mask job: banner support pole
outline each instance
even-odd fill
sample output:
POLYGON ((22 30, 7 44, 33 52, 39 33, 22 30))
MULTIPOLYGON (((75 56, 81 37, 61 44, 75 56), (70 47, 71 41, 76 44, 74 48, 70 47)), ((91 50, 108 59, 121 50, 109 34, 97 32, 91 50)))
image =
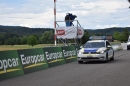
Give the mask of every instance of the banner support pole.
POLYGON ((56 0, 54 0, 54 35, 55 47, 56 45, 56 41, 57 37, 56 30, 56 0))

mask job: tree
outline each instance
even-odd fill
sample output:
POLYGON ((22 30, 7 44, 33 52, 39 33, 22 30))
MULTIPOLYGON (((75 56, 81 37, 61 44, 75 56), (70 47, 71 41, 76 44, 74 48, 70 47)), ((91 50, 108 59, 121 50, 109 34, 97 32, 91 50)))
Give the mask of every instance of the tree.
POLYGON ((15 45, 19 45, 21 42, 20 38, 15 36, 14 35, 12 39, 14 40, 15 44, 15 45))
POLYGON ((120 36, 119 38, 120 32, 115 32, 113 36, 115 38, 113 39, 119 40, 120 36))
POLYGON ((123 34, 122 32, 123 36, 123 41, 126 42, 127 41, 129 36, 129 32, 128 29, 124 29, 123 34))
POLYGON ((82 44, 84 44, 88 41, 90 36, 88 32, 85 30, 84 33, 83 37, 81 38, 82 40, 82 44))
POLYGON ((21 44, 21 37, 18 37, 16 42, 18 45, 21 44))
POLYGON ((125 41, 124 40, 124 35, 121 33, 120 32, 118 40, 121 42, 125 41))
POLYGON ((35 36, 38 41, 38 43, 40 43, 39 40, 41 36, 40 34, 33 34, 33 36, 35 36))
POLYGON ((40 43, 49 44, 55 43, 54 42, 53 35, 54 37, 53 31, 47 31, 45 32, 44 32, 40 38, 40 43))
POLYGON ((38 41, 35 36, 31 35, 31 37, 30 35, 27 41, 27 44, 32 46, 33 48, 33 46, 38 44, 38 41))
POLYGON ((21 44, 27 44, 28 37, 27 36, 23 36, 21 39, 21 44))
POLYGON ((0 45, 3 45, 5 40, 6 40, 5 36, 2 34, 0 34, 0 45))
POLYGON ((115 32, 114 34, 114 38, 120 41, 121 42, 126 42, 127 41, 129 36, 129 32, 128 29, 124 29, 124 31, 120 33, 121 32, 115 32))
POLYGON ((10 39, 6 39, 5 42, 6 45, 12 45, 12 46, 15 44, 15 40, 12 38, 8 38, 10 39))

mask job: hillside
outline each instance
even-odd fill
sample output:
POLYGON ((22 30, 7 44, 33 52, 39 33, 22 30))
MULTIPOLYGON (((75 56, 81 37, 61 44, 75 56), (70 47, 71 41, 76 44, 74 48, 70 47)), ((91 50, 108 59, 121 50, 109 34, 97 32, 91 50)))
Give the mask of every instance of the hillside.
MULTIPOLYGON (((23 35, 21 36, 26 35, 37 34, 41 35, 42 34, 46 31, 55 30, 52 28, 31 28, 27 27, 15 26, 4 26, 0 25, 0 35, 1 33, 8 34, 14 34, 23 35)), ((84 29, 86 30, 90 33, 88 34, 95 35, 113 35, 114 32, 118 31, 119 32, 123 32, 125 28, 127 28, 130 32, 130 27, 113 27, 113 28, 98 29, 95 30, 91 29, 84 29)))
POLYGON ((0 33, 8 34, 12 34, 25 35, 37 34, 41 35, 42 34, 46 31, 54 30, 51 28, 32 28, 17 26, 4 26, 0 25, 0 33))
POLYGON ((116 33, 118 31, 119 32, 123 32, 125 30, 123 29, 128 29, 130 33, 130 27, 114 27, 112 28, 98 29, 94 30, 90 29, 86 29, 90 34, 101 35, 113 35, 115 31, 116 33))

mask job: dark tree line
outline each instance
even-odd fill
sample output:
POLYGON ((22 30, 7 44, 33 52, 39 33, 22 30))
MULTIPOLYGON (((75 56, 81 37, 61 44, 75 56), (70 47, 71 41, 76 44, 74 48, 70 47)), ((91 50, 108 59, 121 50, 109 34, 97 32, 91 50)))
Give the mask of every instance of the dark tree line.
MULTIPOLYGON (((14 45, 27 44, 27 43, 32 46, 33 46, 35 45, 29 40, 33 40, 38 41, 34 44, 52 44, 54 43, 54 29, 52 28, 30 28, 26 27, 14 26, 0 26, 0 45, 14 45)), ((94 35, 99 36, 107 36, 111 35, 111 36, 115 35, 116 32, 120 34, 122 34, 122 32, 126 29, 127 29, 128 34, 130 30, 130 27, 126 27, 122 28, 118 27, 112 27, 114 28, 98 29, 94 30, 90 29, 85 29, 84 32, 84 36, 82 38, 82 42, 83 44, 88 40, 90 36, 94 35)), ((115 37, 114 38, 116 39, 120 41, 122 40, 120 40, 115 37)))
POLYGON ((108 36, 112 36, 115 32, 119 31, 117 32, 122 32, 126 29, 128 29, 128 31, 130 31, 130 27, 110 27, 112 28, 99 29, 91 30, 93 29, 86 29, 91 35, 95 35, 99 36, 97 35, 102 36, 100 35, 108 36))
POLYGON ((11 36, 13 37, 8 36, 10 37, 6 37, 5 34, 0 34, 0 45, 16 45, 27 44, 27 43, 30 45, 31 45, 30 42, 28 43, 28 40, 29 41, 34 39, 31 39, 31 36, 33 38, 34 36, 36 40, 34 41, 37 41, 36 45, 37 44, 50 44, 54 43, 53 39, 54 33, 53 35, 53 31, 45 31, 44 33, 40 35, 38 34, 30 35, 18 36, 14 34, 14 35, 11 36))
POLYGON ((26 27, 14 26, 1 26, 0 24, 0 45, 16 45, 23 44, 27 44, 28 38, 31 36, 35 36, 38 42, 38 44, 49 43, 53 43, 53 36, 54 30, 51 28, 30 28, 26 27), (46 42, 43 38, 44 34, 46 34, 46 33, 50 34, 51 37, 48 39, 52 41, 47 42, 49 41, 47 39, 46 42), (44 40, 44 42, 42 41, 44 40))
POLYGON ((3 33, 6 35, 8 35, 15 34, 16 36, 16 34, 20 36, 29 35, 36 34, 40 34, 41 35, 46 31, 53 31, 53 28, 30 28, 26 27, 14 26, 0 26, 0 34, 3 33))

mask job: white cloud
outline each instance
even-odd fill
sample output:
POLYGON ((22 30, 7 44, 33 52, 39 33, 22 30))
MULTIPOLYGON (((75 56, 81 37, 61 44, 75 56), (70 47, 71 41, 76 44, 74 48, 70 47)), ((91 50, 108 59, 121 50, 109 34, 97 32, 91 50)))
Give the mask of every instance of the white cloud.
POLYGON ((96 28, 105 29, 103 28, 115 27, 119 27, 119 24, 115 24, 111 25, 97 25, 96 28))
MULTIPOLYGON (((77 0, 79 1, 73 0, 57 0, 56 4, 57 12, 56 17, 57 21, 64 21, 64 16, 65 18, 66 13, 70 12, 78 16, 77 17, 77 18, 82 26, 83 27, 86 29, 98 29, 111 27, 115 27, 130 26, 130 21, 129 14, 130 16, 130 11, 128 8, 130 4, 126 1, 122 0, 77 0)), ((0 25, 13 25, 18 26, 37 27, 48 27, 53 28, 54 26, 54 1, 52 0, 24 0, 21 4, 19 3, 15 4, 4 2, 4 3, 0 1, 0 25)), ((63 22, 61 25, 65 25, 63 22)))
POLYGON ((38 27, 36 26, 40 27, 38 26, 43 27, 47 27, 51 26, 51 23, 49 23, 54 21, 52 21, 53 19, 53 13, 52 12, 54 11, 47 11, 49 12, 35 14, 33 13, 22 13, 21 15, 21 13, 6 15, 4 15, 0 16, 4 19, 0 20, 1 24, 3 23, 3 25, 7 25, 4 23, 8 23, 8 25, 20 25, 30 27, 38 27), (50 16, 45 16, 48 15, 50 16), (2 22, 3 21, 5 22, 2 22))

